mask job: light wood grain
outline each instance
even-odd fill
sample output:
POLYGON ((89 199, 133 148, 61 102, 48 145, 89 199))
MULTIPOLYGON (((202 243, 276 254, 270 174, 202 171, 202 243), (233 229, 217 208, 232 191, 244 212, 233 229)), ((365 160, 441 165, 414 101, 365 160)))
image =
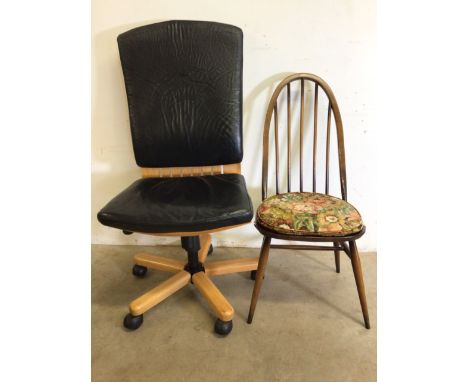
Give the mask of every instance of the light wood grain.
POLYGON ((145 167, 141 168, 141 173, 143 178, 160 177, 177 177, 200 176, 205 175, 228 174, 233 174, 231 173, 240 174, 241 172, 241 166, 239 162, 235 164, 231 164, 208 166, 177 167, 157 168, 147 168, 145 167))
POLYGON ((241 174, 241 165, 240 163, 236 163, 236 164, 223 165, 223 173, 226 174, 241 174))
POLYGON ((150 290, 130 303, 129 306, 130 313, 135 316, 142 314, 156 305, 186 285, 190 282, 190 273, 184 271, 180 271, 164 282, 156 287, 150 290))
POLYGON ((257 269, 258 263, 258 258, 245 258, 243 259, 237 259, 221 261, 216 261, 205 264, 205 271, 207 275, 218 275, 234 273, 251 271, 257 269))
POLYGON ((234 315, 234 310, 230 303, 226 299, 215 285, 204 272, 198 272, 192 276, 192 281, 193 283, 204 297, 205 297, 212 308, 215 312, 218 318, 224 321, 231 321, 234 315))
POLYGON ((142 266, 167 272, 172 272, 176 273, 184 269, 185 263, 181 261, 141 252, 134 255, 134 263, 142 266))

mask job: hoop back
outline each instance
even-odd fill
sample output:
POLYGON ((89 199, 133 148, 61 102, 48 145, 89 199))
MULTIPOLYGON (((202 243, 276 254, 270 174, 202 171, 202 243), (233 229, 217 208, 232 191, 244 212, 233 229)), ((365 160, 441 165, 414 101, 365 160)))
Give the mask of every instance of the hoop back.
POLYGON ((337 101, 329 85, 321 78, 313 74, 305 73, 296 73, 285 78, 276 88, 270 100, 265 119, 263 135, 262 189, 262 201, 268 197, 268 167, 271 121, 274 120, 275 180, 276 194, 280 193, 279 188, 279 144, 278 99, 283 90, 286 89, 287 119, 287 188, 289 193, 291 190, 291 82, 300 81, 300 105, 299 128, 299 165, 300 169, 299 190, 303 193, 304 185, 303 177, 304 131, 305 107, 304 86, 306 80, 314 83, 313 120, 312 177, 312 191, 316 193, 317 163, 317 142, 318 120, 318 100, 319 88, 324 92, 328 100, 328 106, 326 136, 325 183, 325 194, 329 193, 330 142, 332 113, 334 118, 336 130, 339 166, 341 196, 343 200, 347 200, 347 188, 346 175, 345 152, 342 120, 337 101))

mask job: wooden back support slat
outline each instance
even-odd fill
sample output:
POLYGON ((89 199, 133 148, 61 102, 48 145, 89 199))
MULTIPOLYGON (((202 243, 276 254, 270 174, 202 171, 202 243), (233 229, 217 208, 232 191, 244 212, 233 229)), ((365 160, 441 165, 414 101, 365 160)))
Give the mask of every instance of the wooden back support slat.
POLYGON ((314 120, 313 141, 313 181, 312 179, 313 192, 316 192, 316 163, 317 141, 317 129, 318 107, 318 85, 316 82, 315 86, 314 103, 314 120))
POLYGON ((241 164, 239 163, 234 163, 236 164, 223 165, 223 173, 226 174, 241 174, 241 164))
MULTIPOLYGON (((277 104, 275 104, 274 111, 274 128, 275 148, 275 156, 276 172, 278 175, 279 169, 279 153, 278 132, 278 113, 277 104)), ((279 191, 279 185, 278 176, 276 176, 276 192, 278 195, 279 191)))
POLYGON ((326 163, 325 184, 325 194, 329 194, 329 161, 330 155, 329 157, 330 143, 330 135, 331 115, 331 105, 330 101, 328 107, 327 121, 327 125, 326 146, 326 163))
POLYGON ((301 78, 301 94, 300 115, 300 192, 303 192, 303 140, 304 118, 304 80, 305 79, 301 78))
POLYGON ((287 93, 287 166, 288 175, 287 182, 288 192, 291 192, 291 92, 290 83, 294 81, 300 80, 301 87, 299 139, 299 155, 300 177, 299 189, 303 193, 303 181, 304 127, 305 81, 311 81, 315 84, 314 101, 312 164, 312 191, 316 193, 317 153, 318 119, 318 104, 319 86, 327 97, 329 102, 327 120, 325 186, 325 194, 329 193, 330 140, 331 132, 331 117, 333 113, 336 130, 338 151, 341 196, 344 201, 347 197, 346 171, 344 143, 342 121, 340 111, 334 95, 328 84, 322 79, 316 75, 305 73, 298 73, 287 77, 277 86, 272 96, 267 110, 264 127, 263 140, 262 183, 262 200, 266 199, 268 195, 268 181, 269 135, 273 115, 274 113, 275 135, 275 148, 276 194, 280 193, 279 186, 279 158, 278 135, 278 107, 277 100, 282 90, 286 87, 287 93))
POLYGON ((157 168, 141 168, 141 173, 143 178, 160 177, 179 177, 211 175, 224 174, 241 174, 241 166, 239 162, 235 164, 209 166, 183 167, 157 168))
POLYGON ((290 85, 288 82, 287 87, 287 147, 287 172, 288 170, 287 187, 289 193, 291 190, 291 112, 290 91, 290 85))

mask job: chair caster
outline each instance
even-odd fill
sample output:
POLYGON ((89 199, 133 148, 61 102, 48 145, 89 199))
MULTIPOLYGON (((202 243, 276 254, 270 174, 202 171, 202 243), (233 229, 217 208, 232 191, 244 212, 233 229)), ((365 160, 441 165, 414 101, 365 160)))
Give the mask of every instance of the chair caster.
POLYGON ((135 330, 139 328, 143 322, 143 315, 134 316, 130 313, 128 313, 125 317, 123 323, 124 327, 130 330, 135 330))
POLYGON ((211 244, 210 247, 208 251, 208 254, 206 255, 211 256, 213 252, 213 247, 211 244))
POLYGON ((132 270, 133 275, 141 278, 145 276, 147 272, 148 267, 141 266, 137 264, 135 264, 132 270))
POLYGON ((217 334, 224 336, 228 335, 231 331, 233 327, 233 325, 232 320, 228 321, 223 321, 219 319, 217 319, 215 323, 214 330, 217 334))

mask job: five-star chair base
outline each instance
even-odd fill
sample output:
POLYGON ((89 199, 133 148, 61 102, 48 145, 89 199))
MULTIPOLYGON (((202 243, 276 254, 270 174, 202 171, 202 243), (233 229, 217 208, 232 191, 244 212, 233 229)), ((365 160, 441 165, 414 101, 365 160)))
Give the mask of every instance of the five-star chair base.
POLYGON ((228 335, 232 329, 232 319, 234 315, 234 309, 208 276, 213 275, 219 275, 250 271, 253 276, 258 265, 258 258, 250 258, 205 262, 207 256, 212 250, 210 233, 204 233, 197 236, 181 236, 182 246, 187 252, 188 256, 187 264, 181 261, 143 253, 137 253, 134 257, 134 263, 133 274, 138 277, 145 277, 148 268, 173 273, 171 277, 159 285, 132 301, 129 305, 129 313, 124 320, 124 325, 127 329, 134 330, 140 327, 143 322, 143 314, 191 282, 207 300, 209 304, 218 318, 215 324, 215 332, 221 335, 228 335))

